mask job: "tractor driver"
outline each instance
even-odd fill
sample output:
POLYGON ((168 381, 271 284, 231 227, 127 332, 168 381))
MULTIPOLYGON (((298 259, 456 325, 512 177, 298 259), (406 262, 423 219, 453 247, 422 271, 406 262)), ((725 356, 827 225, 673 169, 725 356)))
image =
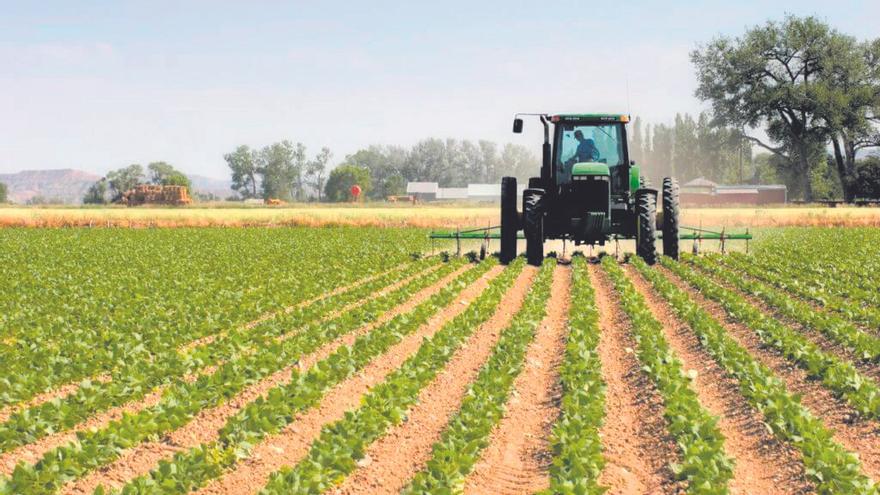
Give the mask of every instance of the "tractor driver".
POLYGON ((585 138, 581 130, 576 130, 574 136, 578 143, 575 154, 568 160, 565 163, 566 167, 569 167, 575 163, 597 161, 599 158, 599 152, 593 139, 585 138))

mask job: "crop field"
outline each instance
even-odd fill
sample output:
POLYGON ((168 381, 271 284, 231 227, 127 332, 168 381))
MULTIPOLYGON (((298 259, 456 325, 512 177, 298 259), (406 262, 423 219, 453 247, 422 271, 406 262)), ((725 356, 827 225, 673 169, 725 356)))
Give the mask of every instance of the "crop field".
POLYGON ((528 266, 521 257, 504 267, 493 257, 431 255, 425 229, 341 227, 84 229, 0 228, 0 494, 252 494, 508 494, 681 494, 877 494, 880 470, 880 230, 869 228, 783 228, 761 236, 750 253, 706 254, 647 266, 636 257, 547 258, 542 268, 528 266))

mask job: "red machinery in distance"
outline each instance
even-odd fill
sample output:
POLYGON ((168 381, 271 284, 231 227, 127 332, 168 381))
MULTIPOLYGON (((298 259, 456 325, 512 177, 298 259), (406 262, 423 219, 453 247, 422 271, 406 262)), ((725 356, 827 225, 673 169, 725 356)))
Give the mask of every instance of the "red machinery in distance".
POLYGON ((362 191, 361 187, 357 184, 355 184, 351 186, 350 191, 352 198, 353 203, 358 201, 362 191))

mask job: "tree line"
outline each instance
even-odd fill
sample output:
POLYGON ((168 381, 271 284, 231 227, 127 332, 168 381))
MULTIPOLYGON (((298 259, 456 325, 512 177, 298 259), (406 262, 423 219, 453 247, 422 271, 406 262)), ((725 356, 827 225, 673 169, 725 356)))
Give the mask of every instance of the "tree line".
POLYGON ((742 137, 769 154, 768 161, 779 175, 792 182, 793 188, 808 202, 816 197, 816 181, 839 189, 844 200, 849 201, 866 192, 866 181, 875 176, 876 159, 859 160, 860 154, 880 146, 880 40, 860 40, 840 32, 815 17, 788 16, 781 22, 771 21, 748 30, 738 38, 720 36, 691 54, 698 78, 697 96, 711 105, 713 125, 742 129, 742 137))
POLYGON ((347 201, 351 185, 358 184, 368 199, 382 200, 390 196, 405 194, 407 182, 418 181, 437 182, 445 187, 463 187, 470 183, 496 183, 504 175, 514 175, 523 179, 536 174, 540 166, 536 155, 524 146, 509 144, 499 147, 495 142, 429 138, 420 141, 411 147, 372 145, 348 155, 328 174, 326 168, 332 154, 327 147, 312 158, 308 158, 306 147, 300 143, 284 141, 266 146, 259 150, 243 145, 223 156, 231 172, 232 188, 242 199, 257 198, 303 201, 308 200, 347 201))

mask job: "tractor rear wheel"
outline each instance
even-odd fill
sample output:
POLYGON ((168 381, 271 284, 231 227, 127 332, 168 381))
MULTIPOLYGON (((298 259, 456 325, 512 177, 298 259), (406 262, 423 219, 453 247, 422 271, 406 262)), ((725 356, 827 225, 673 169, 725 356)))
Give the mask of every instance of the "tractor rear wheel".
POLYGON ((523 220, 524 224, 523 228, 526 239, 526 250, 527 260, 530 265, 537 266, 541 266, 544 258, 543 247, 544 240, 543 223, 543 201, 544 191, 541 189, 525 189, 523 196, 523 220))
POLYGON ((657 255, 655 242, 656 238, 656 204, 657 194, 656 190, 648 189, 639 189, 636 193, 636 218, 637 222, 636 235, 636 247, 637 255, 644 259, 647 264, 652 265, 656 263, 657 259, 657 255))
POLYGON ((662 215, 663 219, 662 231, 663 237, 663 254, 672 258, 678 261, 679 255, 679 214, 680 210, 679 203, 679 186, 677 180, 673 178, 668 177, 663 179, 662 192, 663 211, 662 215))
POLYGON ((501 263, 506 264, 510 263, 516 256, 517 252, 517 232, 519 229, 519 217, 517 209, 517 182, 515 177, 503 177, 501 183, 501 240, 500 259, 501 263))

